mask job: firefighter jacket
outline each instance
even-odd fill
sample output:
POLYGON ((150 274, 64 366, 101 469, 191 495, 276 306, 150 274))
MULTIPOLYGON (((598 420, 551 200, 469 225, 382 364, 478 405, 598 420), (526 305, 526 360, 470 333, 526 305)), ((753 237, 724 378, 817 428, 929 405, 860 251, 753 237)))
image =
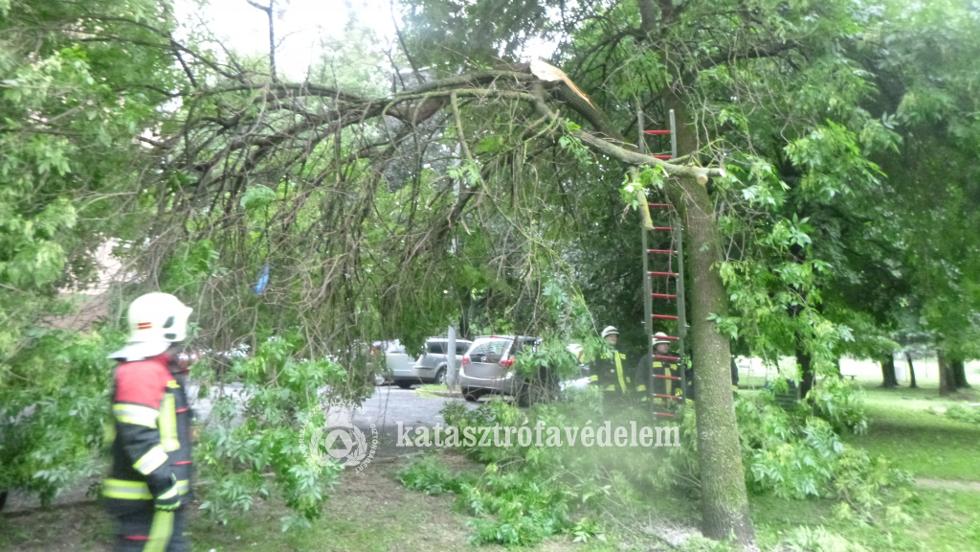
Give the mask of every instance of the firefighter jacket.
POLYGON ((110 512, 123 514, 129 511, 144 509, 155 500, 173 499, 173 492, 182 495, 181 501, 186 504, 190 500, 191 462, 191 415, 184 387, 184 375, 176 372, 176 365, 172 366, 169 356, 165 353, 148 359, 121 363, 115 368, 112 395, 112 410, 115 434, 112 450, 112 465, 109 476, 104 482, 102 492, 110 512))
POLYGON ((599 387, 604 394, 614 394, 624 396, 632 394, 634 387, 632 374, 624 369, 626 355, 613 349, 608 353, 595 360, 591 366, 590 384, 599 387))
POLYGON ((659 403, 674 405, 682 399, 685 394, 682 384, 683 382, 681 368, 676 360, 665 358, 672 356, 655 353, 652 360, 647 354, 641 362, 641 368, 645 366, 649 367, 648 376, 651 381, 652 397, 659 403))

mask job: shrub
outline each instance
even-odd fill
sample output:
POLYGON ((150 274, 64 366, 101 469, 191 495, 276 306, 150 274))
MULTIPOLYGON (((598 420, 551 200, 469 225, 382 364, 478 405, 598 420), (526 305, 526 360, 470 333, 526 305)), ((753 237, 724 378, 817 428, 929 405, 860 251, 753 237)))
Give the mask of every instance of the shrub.
POLYGON ((856 384, 844 380, 835 376, 826 378, 810 391, 806 398, 807 402, 811 405, 815 415, 829 422, 837 432, 847 431, 857 434, 863 434, 867 429, 867 415, 863 403, 863 394, 856 384))
POLYGON ((868 549, 861 545, 850 541, 844 537, 820 527, 813 528, 805 527, 797 527, 781 544, 781 549, 793 552, 868 552, 868 549))
POLYGON ((398 472, 397 478, 405 487, 432 495, 438 495, 448 493, 459 493, 462 482, 461 478, 453 474, 433 456, 422 456, 398 472))
POLYGON ((961 405, 955 405, 948 408, 945 412, 945 416, 951 419, 968 423, 980 424, 980 407, 969 407, 961 405))
MULTIPOLYGON (((220 395, 216 400, 202 433, 197 453, 202 479, 215 481, 213 486, 203 488, 201 509, 220 522, 226 522, 233 513, 248 511, 257 499, 279 494, 294 514, 284 519, 284 529, 294 526, 303 527, 318 516, 331 488, 339 477, 341 466, 330 458, 321 436, 327 424, 325 410, 327 397, 315 390, 342 382, 345 376, 343 368, 329 360, 306 360, 293 358, 299 344, 277 336, 261 344, 253 357, 240 359, 234 364, 230 376, 243 386, 239 392, 220 395)), ((206 365, 196 367, 203 374, 207 373, 206 365)))

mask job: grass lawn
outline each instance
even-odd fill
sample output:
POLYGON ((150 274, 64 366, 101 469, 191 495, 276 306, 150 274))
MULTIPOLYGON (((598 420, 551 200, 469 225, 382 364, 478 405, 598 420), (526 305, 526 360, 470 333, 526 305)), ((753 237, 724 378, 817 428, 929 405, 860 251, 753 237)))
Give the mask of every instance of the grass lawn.
POLYGON ((870 420, 867 435, 845 437, 849 444, 865 448, 872 454, 888 458, 896 466, 912 473, 915 477, 955 481, 949 484, 950 489, 916 486, 916 496, 907 512, 912 518, 910 524, 893 524, 886 520, 877 520, 875 525, 868 525, 849 520, 837 520, 833 514, 834 502, 820 500, 796 501, 767 497, 752 497, 752 508, 761 546, 771 546, 799 525, 822 526, 872 550, 945 551, 955 552, 980 550, 980 485, 974 490, 958 489, 971 486, 967 482, 980 481, 980 426, 952 420, 936 413, 952 405, 976 401, 975 393, 964 393, 952 399, 939 397, 936 389, 893 389, 867 388, 866 403, 870 420))
POLYGON ((980 481, 980 425, 953 420, 938 413, 952 405, 975 401, 975 394, 960 394, 961 400, 940 398, 935 389, 889 389, 874 388, 868 390, 866 403, 870 420, 868 434, 846 437, 847 442, 863 447, 873 454, 889 458, 898 467, 908 471, 917 477, 974 481, 980 481))
POLYGON ((420 395, 433 397, 438 396, 447 396, 451 392, 445 384, 423 384, 415 387, 415 391, 420 395))
POLYGON ((873 526, 849 520, 836 520, 833 513, 834 502, 825 500, 794 501, 770 497, 752 497, 752 511, 760 546, 765 548, 773 546, 799 526, 822 527, 874 551, 966 552, 980 550, 980 492, 919 489, 914 503, 907 509, 912 522, 902 525, 890 523, 886 520, 877 520, 873 526))

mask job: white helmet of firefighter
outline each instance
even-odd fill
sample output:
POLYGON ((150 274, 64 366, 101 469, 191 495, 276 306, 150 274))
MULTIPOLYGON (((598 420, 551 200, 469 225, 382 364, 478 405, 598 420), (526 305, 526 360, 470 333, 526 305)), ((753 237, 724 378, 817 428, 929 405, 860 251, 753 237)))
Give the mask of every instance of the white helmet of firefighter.
POLYGON ((605 338, 611 335, 619 336, 618 329, 613 326, 607 326, 602 330, 601 335, 602 338, 605 338))
POLYGON ((140 360, 161 354, 174 343, 180 342, 187 338, 188 320, 193 310, 171 294, 152 291, 137 298, 129 306, 127 316, 130 333, 128 343, 121 349, 109 355, 110 358, 128 361, 140 360))
POLYGON ((656 332, 653 337, 653 345, 664 344, 670 344, 671 340, 669 339, 667 334, 663 332, 656 332))

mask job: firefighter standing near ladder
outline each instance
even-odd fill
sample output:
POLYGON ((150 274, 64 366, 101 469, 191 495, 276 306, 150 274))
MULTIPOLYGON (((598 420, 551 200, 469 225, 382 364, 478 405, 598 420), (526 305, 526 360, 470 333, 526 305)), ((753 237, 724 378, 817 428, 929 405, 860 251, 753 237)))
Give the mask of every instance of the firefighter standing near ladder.
POLYGON ((644 364, 649 363, 651 376, 653 380, 653 398, 654 404, 661 408, 672 410, 676 408, 681 401, 679 399, 684 396, 680 371, 680 367, 670 351, 671 342, 665 332, 656 332, 653 337, 654 355, 652 361, 647 357, 644 364))
POLYGON ((190 428, 191 416, 184 388, 187 363, 180 360, 178 353, 179 344, 186 338, 188 319, 192 310, 170 294, 154 292, 143 295, 133 301, 128 310, 129 342, 109 357, 119 362, 114 373, 112 400, 115 436, 112 448, 113 463, 109 477, 105 480, 102 492, 107 508, 118 521, 116 550, 178 551, 190 550, 183 534, 185 523, 185 506, 190 500, 191 458, 190 428))
POLYGON ((624 367, 626 355, 618 351, 617 347, 619 335, 618 330, 612 326, 606 326, 600 336, 607 341, 608 347, 607 351, 594 361, 589 379, 591 384, 599 387, 606 402, 617 401, 621 402, 631 397, 634 391, 631 374, 627 373, 624 367))

